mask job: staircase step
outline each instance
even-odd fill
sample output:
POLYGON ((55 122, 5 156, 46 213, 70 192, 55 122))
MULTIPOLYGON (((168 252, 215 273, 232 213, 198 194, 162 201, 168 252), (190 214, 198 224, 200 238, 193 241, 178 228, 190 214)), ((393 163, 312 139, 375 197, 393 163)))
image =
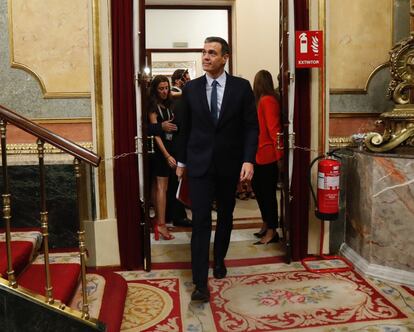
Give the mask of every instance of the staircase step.
MULTIPOLYGON (((107 271, 103 272, 87 273, 86 277, 87 281, 87 288, 89 308, 89 312, 90 316, 106 324, 107 328, 106 332, 116 332, 120 331, 123 315, 128 286, 126 280, 117 273, 107 271)), ((82 301, 81 284, 80 284, 73 299, 69 305, 72 309, 82 310, 82 301)))
MULTIPOLYGON (((24 268, 27 265, 31 262, 37 251, 40 247, 42 242, 42 236, 40 230, 31 228, 29 229, 19 229, 11 232, 11 238, 12 240, 11 244, 12 264, 15 274, 18 275, 24 268)), ((0 229, 0 275, 7 279, 7 255, 5 237, 4 229, 0 229)))
MULTIPOLYGON (((71 299, 77 286, 79 279, 81 267, 80 268, 79 252, 65 252, 63 253, 53 253, 49 254, 51 282, 53 289, 53 298, 59 300, 63 303, 67 304, 71 299)), ((39 255, 32 264, 29 265, 21 274, 17 279, 19 285, 41 295, 45 295, 46 280, 44 262, 44 255, 39 255)))

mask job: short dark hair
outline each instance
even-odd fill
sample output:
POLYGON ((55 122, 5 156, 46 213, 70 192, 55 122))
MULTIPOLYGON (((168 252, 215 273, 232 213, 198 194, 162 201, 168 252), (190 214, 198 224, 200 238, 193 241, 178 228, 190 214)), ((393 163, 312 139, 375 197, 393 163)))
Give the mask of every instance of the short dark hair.
POLYGON ((171 81, 172 85, 174 85, 176 80, 184 79, 185 74, 189 71, 185 69, 178 69, 176 70, 175 70, 171 77, 171 81))
POLYGON ((204 42, 205 43, 209 43, 216 42, 221 44, 221 51, 222 55, 230 54, 230 48, 227 42, 223 38, 214 36, 210 36, 212 37, 207 37, 204 42))

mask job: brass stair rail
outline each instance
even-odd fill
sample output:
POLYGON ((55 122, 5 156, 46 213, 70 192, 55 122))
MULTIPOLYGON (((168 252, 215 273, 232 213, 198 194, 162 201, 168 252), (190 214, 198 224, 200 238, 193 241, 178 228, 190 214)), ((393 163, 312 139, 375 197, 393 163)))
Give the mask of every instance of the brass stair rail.
MULTIPOLYGON (((39 163, 40 193, 40 217, 43 240, 46 283, 45 289, 46 295, 45 294, 46 303, 54 305, 53 292, 51 281, 49 257, 48 230, 48 214, 46 204, 45 170, 44 161, 44 146, 45 142, 65 152, 74 157, 74 165, 76 181, 77 195, 77 206, 79 212, 79 198, 81 190, 81 178, 80 165, 82 161, 98 168, 101 158, 91 151, 40 126, 15 112, 8 109, 0 104, 0 127, 4 192, 2 195, 3 199, 3 218, 5 225, 6 246, 7 254, 7 271, 9 286, 17 289, 17 284, 12 264, 11 243, 11 226, 10 228, 11 214, 9 184, 7 165, 6 125, 9 123, 38 138, 37 144, 39 163)), ((80 254, 82 289, 83 304, 81 317, 86 320, 90 320, 86 284, 86 262, 87 250, 85 246, 85 232, 79 217, 79 229, 78 233, 80 254)), ((64 310, 65 306, 59 306, 60 309, 64 310)))
POLYGON ((51 284, 51 280, 49 258, 49 245, 48 238, 49 240, 48 227, 48 214, 46 204, 45 172, 44 161, 44 142, 38 138, 37 142, 39 165, 39 170, 40 192, 40 218, 42 234, 43 238, 44 258, 44 263, 46 280, 45 291, 46 302, 50 304, 54 304, 53 293, 53 288, 51 284))
POLYGON ((2 195, 3 202, 3 217, 5 228, 6 245, 7 263, 7 274, 10 287, 16 288, 17 286, 15 275, 12 264, 11 241, 11 231, 10 227, 11 217, 11 206, 8 174, 7 163, 6 140, 6 130, 7 122, 0 118, 1 152, 2 150, 2 165, 3 181, 4 191, 2 195))
POLYGON ((91 151, 42 127, 32 121, 5 107, 0 104, 0 118, 5 120, 8 123, 12 124, 26 132, 29 133, 45 142, 50 144, 77 158, 82 160, 96 167, 99 166, 101 158, 91 151))
MULTIPOLYGON (((87 252, 85 244, 85 232, 83 224, 79 218, 79 229, 78 234, 80 254, 81 270, 82 299, 83 300, 82 309, 82 318, 89 319, 89 306, 87 296, 86 266, 87 252)), ((76 182, 77 194, 77 198, 76 202, 77 206, 77 210, 80 211, 80 203, 79 198, 81 190, 81 170, 80 172, 81 161, 75 158, 74 163, 74 167, 76 182)))

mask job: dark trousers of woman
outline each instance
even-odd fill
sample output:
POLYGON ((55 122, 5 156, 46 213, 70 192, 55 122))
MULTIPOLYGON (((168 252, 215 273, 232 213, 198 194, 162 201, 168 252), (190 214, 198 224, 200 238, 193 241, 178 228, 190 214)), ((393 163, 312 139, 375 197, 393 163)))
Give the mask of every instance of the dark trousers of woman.
POLYGON ((278 171, 277 162, 261 165, 256 164, 254 167, 254 176, 252 181, 252 185, 259 207, 261 213, 262 219, 267 225, 268 229, 276 229, 278 226, 278 211, 276 194, 278 177, 278 171))

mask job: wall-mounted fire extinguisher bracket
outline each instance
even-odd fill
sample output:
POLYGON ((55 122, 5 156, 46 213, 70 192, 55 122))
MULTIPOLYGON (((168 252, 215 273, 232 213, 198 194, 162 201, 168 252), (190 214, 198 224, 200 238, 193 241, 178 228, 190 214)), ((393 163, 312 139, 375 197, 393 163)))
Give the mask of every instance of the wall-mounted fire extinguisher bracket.
MULTIPOLYGON (((324 255, 323 252, 324 226, 324 221, 333 221, 337 219, 339 214, 340 171, 341 164, 339 160, 341 158, 334 154, 335 150, 316 158, 310 163, 309 170, 309 183, 311 191, 315 204, 315 214, 317 218, 321 220, 320 247, 320 251, 319 256, 308 257, 302 260, 302 263, 308 272, 339 272, 352 270, 354 265, 341 256, 324 255), (319 261, 321 260, 338 260, 342 261, 341 267, 325 268, 313 268, 308 266, 307 262, 312 261, 319 261), (317 183, 317 193, 313 190, 311 178, 312 167, 318 160, 317 183)), ((335 262, 336 267, 338 262, 335 262)))

